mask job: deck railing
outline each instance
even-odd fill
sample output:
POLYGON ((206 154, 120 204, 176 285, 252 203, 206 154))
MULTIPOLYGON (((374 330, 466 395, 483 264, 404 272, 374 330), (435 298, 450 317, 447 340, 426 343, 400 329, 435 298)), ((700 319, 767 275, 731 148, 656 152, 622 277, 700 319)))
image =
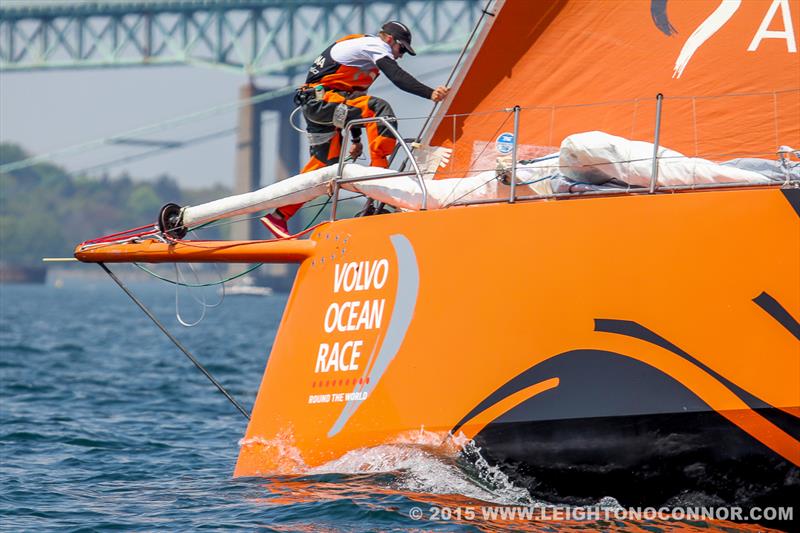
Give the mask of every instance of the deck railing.
POLYGON ((421 172, 410 147, 391 123, 395 118, 379 116, 370 118, 356 119, 348 122, 342 132, 342 142, 336 178, 333 183, 333 201, 331 209, 331 222, 336 220, 339 191, 342 183, 357 182, 403 176, 415 176, 422 192, 422 203, 421 210, 427 210, 427 189, 421 172), (345 156, 348 152, 351 128, 371 123, 380 123, 395 137, 400 146, 405 152, 414 170, 410 172, 399 171, 355 178, 344 178, 343 174, 345 162, 345 156))
MULTIPOLYGON (((442 131, 448 131, 452 120, 452 138, 446 139, 454 145, 463 122, 479 114, 487 131, 497 130, 484 144, 476 143, 470 154, 462 149, 460 161, 449 170, 440 171, 438 178, 451 173, 453 177, 461 177, 496 169, 496 155, 511 156, 510 168, 506 167, 509 189, 507 197, 462 201, 458 198, 444 207, 584 196, 611 196, 625 194, 649 194, 687 190, 701 190, 737 187, 800 186, 800 180, 789 172, 786 160, 788 147, 779 148, 777 154, 785 169, 786 180, 773 183, 688 183, 672 185, 659 184, 660 163, 671 156, 662 152, 676 143, 685 147, 686 158, 695 157, 717 161, 741 157, 767 158, 768 153, 716 153, 711 148, 721 133, 713 131, 714 115, 702 107, 704 102, 724 98, 765 105, 764 101, 771 102, 776 141, 779 121, 787 120, 778 103, 800 91, 793 90, 759 94, 735 94, 703 97, 665 96, 659 94, 652 98, 582 104, 522 107, 518 106, 472 114, 456 114, 443 116, 437 128, 442 131), (618 188, 573 192, 554 192, 550 194, 521 195, 517 178, 520 160, 537 161, 545 154, 558 151, 559 139, 565 135, 563 123, 559 119, 567 118, 566 124, 574 123, 576 114, 586 126, 583 131, 608 129, 603 127, 614 122, 619 130, 620 115, 630 119, 629 132, 623 137, 642 140, 650 139, 653 144, 651 170, 648 183, 618 188), (520 130, 535 122, 543 131, 537 144, 521 144, 520 130), (663 112, 665 101, 671 102, 667 124, 678 122, 687 126, 680 129, 679 139, 674 140, 676 129, 667 130, 666 137, 662 129, 663 112), (504 135, 503 151, 499 150, 500 140, 504 135)), ((429 199, 424 177, 409 145, 398 132, 397 122, 417 120, 424 117, 375 117, 347 122, 342 132, 342 144, 337 175, 333 185, 333 203, 331 219, 335 221, 341 184, 402 176, 414 177, 422 192, 421 210, 427 209, 429 199), (352 128, 377 122, 393 135, 407 158, 396 171, 361 177, 344 178, 343 173, 352 128)), ((610 163, 630 163, 647 161, 646 160, 614 161, 610 163)), ((554 162, 553 175, 559 173, 559 164, 554 162)))

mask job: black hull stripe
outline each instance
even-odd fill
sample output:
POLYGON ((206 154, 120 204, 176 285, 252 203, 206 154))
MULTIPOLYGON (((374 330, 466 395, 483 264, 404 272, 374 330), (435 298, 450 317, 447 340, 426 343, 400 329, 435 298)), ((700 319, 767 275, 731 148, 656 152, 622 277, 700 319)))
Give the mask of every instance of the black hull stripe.
POLYGON ((468 421, 501 401, 522 390, 554 378, 559 378, 559 385, 532 396, 523 402, 527 404, 532 401, 543 408, 525 414, 522 418, 533 422, 563 419, 589 419, 610 416, 645 415, 693 411, 714 411, 711 407, 675 379, 656 367, 626 355, 599 350, 582 349, 561 353, 535 364, 500 386, 461 419, 450 431, 455 434, 468 421), (591 396, 598 381, 606 391, 602 394, 591 396), (561 399, 555 403, 551 401, 555 394, 561 399))
POLYGON ((800 340, 800 323, 774 298, 766 292, 762 292, 759 296, 752 300, 773 318, 789 331, 794 337, 800 340))
POLYGON ((796 440, 800 441, 800 420, 786 412, 772 406, 734 383, 678 347, 649 329, 633 321, 610 319, 595 319, 595 331, 618 334, 635 338, 656 345, 676 354, 700 368, 715 378, 738 397, 753 410, 763 410, 764 417, 796 440))
POLYGON ((526 388, 542 381, 541 377, 532 375, 536 367, 534 366, 521 373, 500 387, 483 400, 468 413, 450 430, 450 434, 454 434, 467 422, 482 412, 506 398, 526 388))
MULTIPOLYGON (((766 419, 796 440, 800 440, 800 419, 786 412, 776 408, 740 387, 715 371, 697 359, 647 328, 633 321, 610 319, 595 319, 595 331, 623 335, 645 341, 665 349, 681 357, 712 376, 737 396, 751 409, 758 412, 766 419)), ((555 368, 551 363, 572 352, 566 352, 536 364, 511 379, 491 393, 466 414, 451 430, 450 434, 455 434, 471 419, 509 396, 546 379, 557 377, 563 380, 566 377, 563 372, 569 372, 570 366, 555 368)), ((580 409, 584 414, 578 416, 592 416, 588 405, 586 410, 580 409)), ((712 410, 707 404, 705 408, 712 410)), ((617 354, 621 357, 628 357, 617 354)))
POLYGON ((781 191, 794 210, 798 217, 800 217, 800 189, 783 189, 781 191))

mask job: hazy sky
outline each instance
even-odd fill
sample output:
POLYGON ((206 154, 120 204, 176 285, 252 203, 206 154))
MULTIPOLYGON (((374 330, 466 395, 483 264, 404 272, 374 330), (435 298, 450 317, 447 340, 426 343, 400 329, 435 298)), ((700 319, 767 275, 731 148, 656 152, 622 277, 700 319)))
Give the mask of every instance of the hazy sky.
MULTIPOLYGON (((236 101, 241 86, 247 82, 245 76, 206 68, 188 67, 143 67, 115 69, 0 73, 0 141, 17 143, 37 155, 108 137, 184 115, 236 101)), ((176 178, 183 185, 233 184, 235 134, 230 131, 236 127, 237 113, 235 109, 176 127, 133 137, 140 139, 167 141, 183 141, 219 133, 220 137, 162 153, 145 159, 107 167, 105 171, 114 176, 126 171, 135 178, 150 179, 166 173, 176 178)), ((80 171, 150 150, 146 147, 108 145, 73 155, 57 157, 52 161, 72 171, 80 171)), ((445 81, 457 56, 403 57, 401 65, 428 85, 434 86, 445 81)), ((399 117, 426 116, 432 108, 432 103, 399 91, 382 76, 370 92, 389 100, 399 117)), ((262 178, 265 185, 271 177, 276 133, 274 114, 264 113, 262 178)), ((401 122, 401 133, 407 136, 416 135, 422 120, 401 122)), ((280 81, 256 80, 256 85, 267 88, 284 86, 280 81)), ((105 169, 96 167, 90 174, 101 175, 105 169)))

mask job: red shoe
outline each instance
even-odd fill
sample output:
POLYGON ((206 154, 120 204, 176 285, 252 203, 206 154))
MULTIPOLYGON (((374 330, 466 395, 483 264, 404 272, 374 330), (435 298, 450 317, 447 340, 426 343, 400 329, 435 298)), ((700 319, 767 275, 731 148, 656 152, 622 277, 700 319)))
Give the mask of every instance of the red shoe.
POLYGON ((289 231, 288 228, 287 220, 275 212, 274 212, 260 218, 260 221, 266 228, 278 238, 283 239, 289 238, 292 236, 289 231))

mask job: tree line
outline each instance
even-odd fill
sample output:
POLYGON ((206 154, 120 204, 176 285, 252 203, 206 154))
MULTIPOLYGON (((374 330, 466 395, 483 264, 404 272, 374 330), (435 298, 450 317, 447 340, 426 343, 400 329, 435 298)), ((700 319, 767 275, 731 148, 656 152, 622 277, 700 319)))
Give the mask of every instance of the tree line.
MULTIPOLYGON (((221 186, 197 189, 181 188, 175 179, 167 175, 163 175, 154 180, 135 180, 125 173, 115 177, 104 176, 99 178, 71 174, 62 167, 49 163, 40 163, 29 167, 7 172, 0 172, 0 261, 21 265, 40 265, 42 257, 71 256, 75 245, 88 239, 155 222, 161 206, 169 202, 185 205, 195 205, 229 195, 231 190, 221 186)), ((20 146, 10 143, 0 143, 0 165, 27 159, 31 155, 20 146)), ((205 229, 202 238, 225 238, 225 227, 205 229)))

